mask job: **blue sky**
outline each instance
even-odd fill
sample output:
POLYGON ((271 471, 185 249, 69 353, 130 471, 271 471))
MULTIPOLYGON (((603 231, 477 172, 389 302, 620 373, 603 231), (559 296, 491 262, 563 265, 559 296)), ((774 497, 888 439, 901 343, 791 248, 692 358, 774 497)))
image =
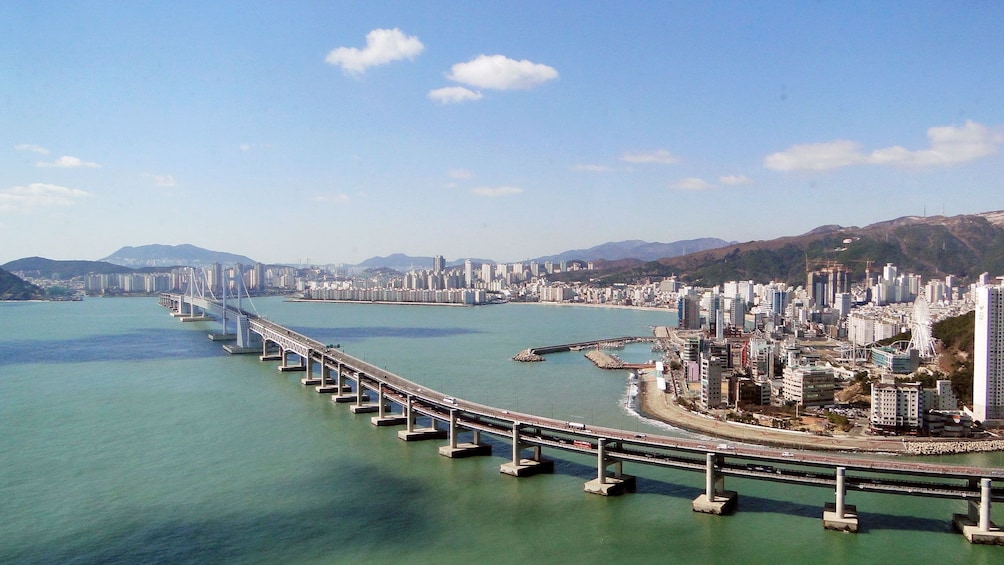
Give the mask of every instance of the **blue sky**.
POLYGON ((515 261, 624 239, 670 242, 709 236, 744 241, 799 234, 824 224, 862 225, 906 215, 962 214, 1004 209, 1004 4, 997 2, 306 2, 30 2, 8 2, 0 15, 0 263, 35 255, 58 259, 99 259, 126 245, 189 243, 272 262, 355 263, 392 252, 515 261))

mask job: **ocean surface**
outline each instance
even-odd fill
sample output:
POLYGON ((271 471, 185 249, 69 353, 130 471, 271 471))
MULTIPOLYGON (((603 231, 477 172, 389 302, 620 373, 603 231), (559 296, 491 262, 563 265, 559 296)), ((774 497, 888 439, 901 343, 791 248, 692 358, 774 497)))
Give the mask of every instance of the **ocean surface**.
MULTIPOLYGON (((950 528, 951 513, 965 511, 963 502, 849 492, 846 502, 857 505, 862 531, 856 535, 824 531, 821 522, 823 504, 834 499, 830 490, 727 478, 727 487, 740 493, 737 513, 722 517, 693 513, 689 504, 703 489, 704 475, 625 464, 625 472, 638 475, 638 493, 609 498, 583 493, 582 484, 596 475, 593 458, 544 450, 557 461, 555 474, 519 479, 500 475, 499 468, 511 452, 507 443, 494 442, 494 456, 453 460, 437 455, 438 441, 406 443, 396 439, 396 428, 378 428, 298 383, 303 373, 278 373, 275 363, 226 353, 206 336, 220 324, 178 322, 152 298, 95 298, 76 303, 0 303, 0 562, 5 563, 882 563, 1002 563, 1004 547, 973 546, 950 528)), ((550 354, 544 363, 520 364, 509 359, 526 347, 625 335, 650 335, 650 326, 674 324, 676 315, 652 311, 514 304, 477 308, 298 303, 272 298, 254 301, 259 314, 445 394, 526 412, 651 433, 678 433, 637 416, 627 407, 627 372, 597 370, 579 353, 550 354)), ((1004 454, 941 457, 948 462, 1004 467, 1004 454)), ((617 352, 629 362, 654 358, 645 343, 617 352)), ((1004 507, 994 507, 994 522, 1004 523, 1004 507)))

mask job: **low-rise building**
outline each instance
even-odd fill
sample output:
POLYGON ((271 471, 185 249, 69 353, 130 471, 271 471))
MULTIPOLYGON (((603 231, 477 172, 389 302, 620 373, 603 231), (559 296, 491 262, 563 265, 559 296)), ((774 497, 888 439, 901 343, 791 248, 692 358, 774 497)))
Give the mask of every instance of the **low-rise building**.
POLYGON ((899 433, 919 434, 923 426, 923 397, 921 393, 921 384, 917 382, 897 382, 890 377, 884 377, 879 383, 873 383, 871 389, 871 404, 870 425, 873 431, 884 433, 901 434, 899 433))

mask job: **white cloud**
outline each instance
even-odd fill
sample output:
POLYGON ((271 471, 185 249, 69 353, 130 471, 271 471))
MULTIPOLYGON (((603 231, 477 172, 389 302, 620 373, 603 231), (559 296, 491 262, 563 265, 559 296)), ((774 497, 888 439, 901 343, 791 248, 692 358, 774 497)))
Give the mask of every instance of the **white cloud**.
POLYGON ((641 164, 653 163, 662 164, 672 164, 677 162, 678 158, 665 149, 639 153, 626 153, 621 156, 620 160, 625 162, 641 164))
POLYGON ((176 186, 176 182, 173 176, 169 174, 161 175, 152 175, 147 175, 152 179, 155 186, 163 188, 168 188, 176 186))
POLYGON ((713 189, 713 185, 697 177, 687 177, 669 185, 669 187, 676 190, 693 191, 703 191, 713 189))
POLYGON ((69 156, 62 156, 51 162, 36 162, 36 167, 63 168, 97 168, 101 166, 96 163, 84 161, 77 157, 69 156))
POLYGON ((240 151, 245 152, 247 152, 251 150, 251 148, 250 144, 245 143, 241 143, 239 146, 240 151))
POLYGON ((327 195, 329 194, 315 196, 313 200, 317 202, 337 204, 346 204, 350 202, 351 198, 349 195, 342 193, 327 195))
POLYGON ((441 104, 448 104, 480 100, 483 96, 481 92, 473 91, 464 87, 456 86, 451 86, 432 90, 428 94, 429 98, 441 104))
POLYGON ((343 71, 352 74, 360 74, 370 67, 384 64, 403 59, 412 60, 424 50, 424 46, 416 36, 407 36, 398 28, 392 29, 375 29, 366 34, 366 47, 361 50, 353 47, 339 47, 329 52, 325 59, 328 64, 342 67, 343 71))
POLYGON ((733 186, 751 184, 753 180, 743 175, 726 175, 719 177, 719 182, 724 185, 733 186))
POLYGON ((450 80, 480 88, 501 90, 524 89, 530 89, 558 77, 557 70, 547 65, 535 63, 525 59, 518 61, 506 57, 502 55, 480 55, 473 60, 463 63, 454 64, 446 77, 450 80))
POLYGON ((577 172, 588 172, 601 173, 612 172, 615 170, 608 166, 596 164, 577 164, 570 167, 570 170, 577 172))
POLYGON ((475 176, 473 172, 465 169, 452 169, 447 173, 450 178, 461 180, 471 179, 475 176))
POLYGON ((912 150, 899 146, 876 149, 866 154, 858 143, 846 140, 792 146, 788 150, 771 154, 764 158, 764 167, 780 171, 803 170, 826 170, 855 165, 892 165, 913 167, 950 166, 960 164, 996 153, 1000 144, 1004 143, 1004 136, 981 124, 968 121, 962 127, 937 126, 927 129, 927 136, 931 144, 928 149, 912 150))
POLYGON ((798 145, 792 146, 787 151, 770 154, 764 160, 764 166, 769 169, 782 171, 799 170, 827 170, 861 163, 864 158, 858 143, 846 140, 837 140, 833 142, 798 145))
POLYGON ((478 187, 471 190, 472 193, 479 196, 490 197, 499 197, 519 194, 523 192, 523 189, 518 187, 504 186, 499 187, 478 187))
POLYGON ((14 146, 15 150, 35 153, 45 155, 49 155, 49 150, 45 148, 38 145, 32 144, 19 144, 14 146))
POLYGON ((26 186, 16 186, 6 190, 0 191, 0 212, 11 211, 25 212, 37 207, 64 206, 72 205, 76 199, 90 195, 86 192, 78 189, 74 189, 56 185, 40 183, 33 183, 26 186))

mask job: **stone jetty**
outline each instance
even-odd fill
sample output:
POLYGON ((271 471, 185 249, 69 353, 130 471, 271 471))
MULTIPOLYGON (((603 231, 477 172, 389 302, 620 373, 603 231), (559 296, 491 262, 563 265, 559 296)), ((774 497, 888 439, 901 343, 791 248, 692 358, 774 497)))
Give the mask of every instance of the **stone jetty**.
POLYGON ((519 362, 541 362, 545 360, 544 357, 535 353, 530 349, 528 348, 515 355, 512 359, 519 362))
POLYGON ((584 355, 598 367, 602 369, 620 369, 624 367, 624 362, 619 358, 599 350, 591 350, 584 355))

